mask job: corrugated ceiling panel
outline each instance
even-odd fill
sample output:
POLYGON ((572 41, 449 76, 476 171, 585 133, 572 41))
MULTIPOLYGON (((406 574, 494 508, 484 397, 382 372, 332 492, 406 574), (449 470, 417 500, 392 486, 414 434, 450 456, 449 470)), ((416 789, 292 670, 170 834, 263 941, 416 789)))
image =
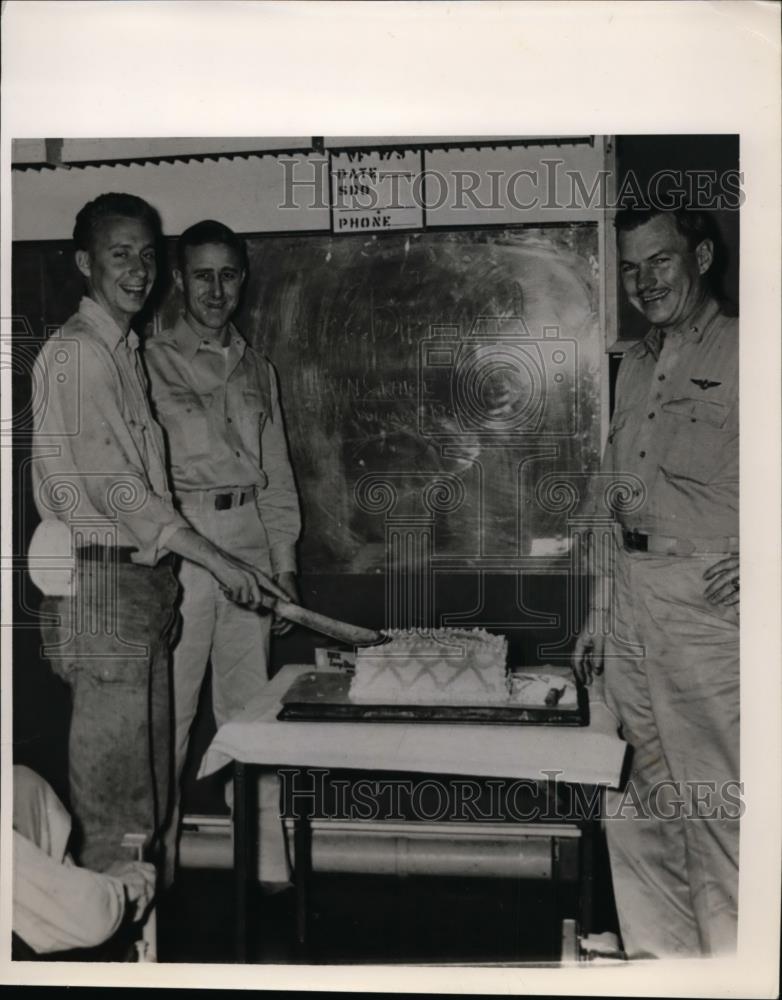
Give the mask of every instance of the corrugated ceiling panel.
POLYGON ((317 171, 310 157, 299 155, 290 158, 258 157, 150 164, 137 164, 34 171, 13 171, 13 238, 17 240, 57 240, 70 238, 76 213, 85 203, 105 191, 119 191, 140 195, 159 210, 166 235, 177 235, 193 222, 213 216, 241 233, 329 229, 329 209, 314 203, 312 183, 317 171), (282 159, 295 160, 296 179, 304 183, 296 191, 296 207, 286 208, 285 167, 282 159))

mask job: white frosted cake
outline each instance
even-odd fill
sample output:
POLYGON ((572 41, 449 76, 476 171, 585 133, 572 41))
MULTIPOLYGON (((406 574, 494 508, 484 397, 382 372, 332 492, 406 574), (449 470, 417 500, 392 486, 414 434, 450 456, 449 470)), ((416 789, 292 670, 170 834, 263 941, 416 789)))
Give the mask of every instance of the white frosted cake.
POLYGON ((466 629, 446 628, 423 632, 392 630, 385 632, 386 642, 377 646, 364 647, 358 651, 349 696, 353 703, 387 705, 479 705, 505 703, 510 695, 506 671, 507 641, 504 636, 491 634, 482 629, 466 629))

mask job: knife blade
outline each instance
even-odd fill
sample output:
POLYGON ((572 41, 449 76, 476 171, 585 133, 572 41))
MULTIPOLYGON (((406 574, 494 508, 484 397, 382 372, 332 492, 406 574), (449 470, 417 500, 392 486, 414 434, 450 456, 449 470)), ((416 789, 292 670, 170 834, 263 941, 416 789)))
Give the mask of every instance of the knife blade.
POLYGON ((379 641, 381 637, 379 632, 334 619, 291 602, 263 593, 262 604, 271 611, 283 618, 329 636, 354 645, 370 644, 379 641))

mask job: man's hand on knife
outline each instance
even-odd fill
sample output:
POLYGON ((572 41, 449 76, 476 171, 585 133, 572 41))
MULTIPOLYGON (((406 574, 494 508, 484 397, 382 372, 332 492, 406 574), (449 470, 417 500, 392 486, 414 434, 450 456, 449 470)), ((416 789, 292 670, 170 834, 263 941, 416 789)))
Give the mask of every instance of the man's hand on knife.
POLYGON ((227 553, 191 528, 182 526, 167 541, 166 548, 207 569, 217 580, 223 591, 231 600, 255 610, 264 605, 269 606, 269 599, 264 600, 264 593, 288 601, 288 594, 264 572, 241 559, 227 553))
MULTIPOLYGON (((296 574, 290 571, 286 571, 275 575, 274 580, 277 584, 287 595, 286 599, 292 603, 296 604, 300 604, 300 596, 296 574)), ((274 635, 279 636, 286 634, 293 627, 293 623, 275 615, 272 627, 272 631, 274 635)))
POLYGON ((289 594, 262 571, 241 559, 223 554, 214 568, 214 573, 226 595, 238 604, 257 610, 268 603, 268 598, 264 601, 264 593, 289 601, 289 594))

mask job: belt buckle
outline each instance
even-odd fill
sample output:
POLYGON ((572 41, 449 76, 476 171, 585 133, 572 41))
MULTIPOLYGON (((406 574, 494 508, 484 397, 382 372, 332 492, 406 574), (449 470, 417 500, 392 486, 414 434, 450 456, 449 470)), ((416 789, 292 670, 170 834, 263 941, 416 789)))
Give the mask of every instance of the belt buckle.
POLYGON ((230 509, 241 506, 247 501, 252 494, 251 490, 242 489, 233 491, 229 493, 217 494, 214 498, 215 509, 221 511, 230 509))
POLYGON ((695 543, 688 539, 682 538, 678 538, 671 553, 678 556, 691 556, 697 552, 697 547, 695 543))

